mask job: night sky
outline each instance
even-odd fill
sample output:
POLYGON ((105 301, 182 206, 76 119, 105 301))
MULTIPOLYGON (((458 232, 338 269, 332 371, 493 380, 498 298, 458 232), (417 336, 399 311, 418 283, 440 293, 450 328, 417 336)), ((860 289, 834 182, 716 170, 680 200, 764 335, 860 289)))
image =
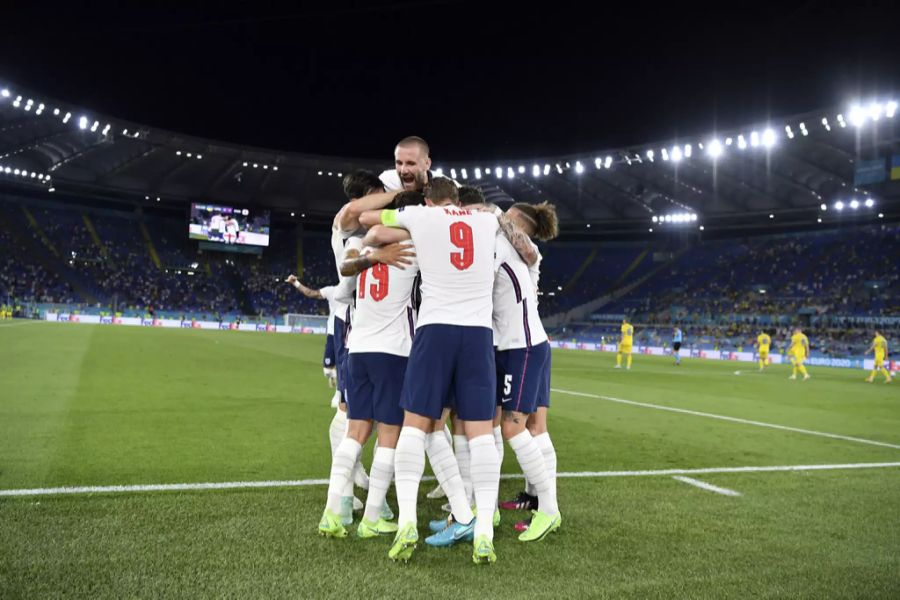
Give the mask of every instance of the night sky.
POLYGON ((397 138, 414 133, 429 140, 435 160, 527 158, 609 148, 707 132, 832 105, 900 89, 900 11, 887 2, 859 6, 805 3, 768 6, 761 3, 671 4, 664 10, 648 2, 604 3, 603 8, 585 9, 587 3, 545 2, 542 10, 525 8, 523 3, 381 1, 366 3, 323 2, 296 7, 247 3, 216 10, 179 3, 127 9, 84 9, 71 2, 58 8, 35 2, 5 4, 0 17, 0 82, 21 85, 94 111, 167 129, 238 143, 298 152, 388 159, 397 138))

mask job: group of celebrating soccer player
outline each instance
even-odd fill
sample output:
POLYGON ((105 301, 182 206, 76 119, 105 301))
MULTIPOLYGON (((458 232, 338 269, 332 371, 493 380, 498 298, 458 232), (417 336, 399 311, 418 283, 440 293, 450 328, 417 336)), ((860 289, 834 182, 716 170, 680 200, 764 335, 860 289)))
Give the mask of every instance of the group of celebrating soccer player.
POLYGON ((546 241, 559 234, 554 205, 517 203, 505 211, 486 202, 480 190, 431 173, 428 145, 419 137, 407 137, 395 146, 395 168, 379 175, 359 170, 343 178, 347 201, 334 218, 331 237, 339 283, 313 291, 291 276, 288 281, 306 295, 329 300, 333 359, 325 357, 325 373, 335 384, 336 414, 331 424, 332 460, 326 504, 317 530, 331 539, 346 537, 354 515, 353 483, 369 490, 356 534, 359 538, 394 537, 388 555, 392 560, 409 561, 418 543, 417 499, 427 457, 441 489, 449 501, 450 517, 431 521, 426 544, 439 547, 470 541, 475 564, 495 563, 494 528, 499 525, 498 490, 505 441, 512 448, 526 477, 527 489, 503 507, 532 509, 532 519, 515 524, 522 542, 540 541, 560 527, 562 520, 556 497, 556 454, 547 429, 550 388, 550 346, 538 313, 538 281, 542 256, 533 240, 546 241), (360 465, 361 450, 374 431, 377 441, 369 474, 360 465), (399 508, 396 522, 385 498, 393 479, 399 508))

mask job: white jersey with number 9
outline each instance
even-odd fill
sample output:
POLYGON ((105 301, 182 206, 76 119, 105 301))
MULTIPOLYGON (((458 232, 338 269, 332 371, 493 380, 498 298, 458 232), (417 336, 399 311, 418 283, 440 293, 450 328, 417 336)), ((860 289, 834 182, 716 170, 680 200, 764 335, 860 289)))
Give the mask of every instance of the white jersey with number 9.
POLYGON ((493 214, 450 205, 446 206, 411 206, 395 211, 387 210, 382 212, 382 220, 385 225, 407 229, 412 237, 422 278, 422 300, 416 328, 431 324, 492 327, 492 294, 495 271, 494 253, 499 229, 497 218, 493 214))

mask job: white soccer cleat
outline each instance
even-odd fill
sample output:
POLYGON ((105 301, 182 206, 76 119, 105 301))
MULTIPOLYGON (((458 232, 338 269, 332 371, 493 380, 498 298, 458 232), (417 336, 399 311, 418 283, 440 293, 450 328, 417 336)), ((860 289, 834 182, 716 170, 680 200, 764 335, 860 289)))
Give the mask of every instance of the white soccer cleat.
POLYGON ((796 375, 792 375, 787 379, 791 380, 795 380, 797 379, 796 375))
POLYGON ((436 487, 427 493, 427 498, 432 499, 436 499, 445 497, 446 495, 440 484, 437 484, 436 487))
POLYGON ((803 380, 805 381, 809 379, 810 379, 811 376, 809 374, 805 374, 807 375, 804 375, 803 380))
POLYGON ((616 364, 614 368, 617 369, 621 369, 621 365, 616 364))

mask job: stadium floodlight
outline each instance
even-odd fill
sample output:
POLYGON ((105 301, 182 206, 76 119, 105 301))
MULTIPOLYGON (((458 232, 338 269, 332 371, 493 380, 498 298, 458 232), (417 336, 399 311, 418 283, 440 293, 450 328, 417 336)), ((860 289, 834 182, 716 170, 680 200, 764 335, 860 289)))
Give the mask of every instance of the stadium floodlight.
POLYGON ((858 200, 854 199, 850 201, 850 208, 855 210, 858 209, 860 204, 858 200))
POLYGON ((670 152, 670 157, 672 162, 679 162, 683 156, 682 150, 679 146, 674 146, 670 152))
POLYGON ((824 220, 820 217, 818 218, 817 219, 817 223, 822 223, 823 221, 824 220))
POLYGON ((790 125, 786 125, 785 128, 785 132, 787 136, 790 140, 794 138, 794 133, 790 125))
POLYGON ((90 130, 92 131, 90 132, 96 132, 100 124, 99 121, 95 121, 92 125, 90 130))
POLYGON ((830 132, 831 131, 831 127, 828 121, 827 117, 823 117, 821 121, 825 129, 830 132))
POLYGON ((700 225, 699 228, 700 231, 704 231, 705 229, 706 228, 702 225, 700 225))
POLYGON ((584 168, 583 164, 579 161, 577 161, 576 164, 575 168, 575 172, 578 174, 582 174, 584 172, 584 168))
POLYGON ((665 215, 664 217, 664 221, 667 223, 671 223, 672 221, 672 216, 670 215, 665 215))
POLYGON ((290 214, 291 217, 294 217, 295 215, 294 211, 293 213, 292 211, 290 214))
POLYGON ((177 149, 176 154, 177 156, 181 156, 182 155, 182 151, 178 150, 177 149))
POLYGON ((598 170, 602 168, 602 159, 598 157, 594 159, 595 168, 598 170))
POLYGON ((494 168, 494 172, 495 176, 499 179, 502 179, 503 175, 503 168, 501 167, 496 167, 494 168))
POLYGON ((613 160, 612 156, 608 155, 605 159, 604 164, 604 166, 607 170, 611 167, 613 160))
POLYGON ((541 173, 541 170, 539 166, 539 165, 534 164, 532 170, 532 175, 535 177, 539 177, 541 173))
POLYGON ((6 88, 2 88, 4 89, 0 90, 0 96, 7 98, 11 96, 10 91, 6 88))
POLYGON ((660 153, 662 157, 663 161, 669 161, 670 157, 669 156, 668 150, 666 148, 662 148, 660 152, 660 153))
POLYGON ((649 232, 653 233, 651 232, 653 232, 653 228, 651 228, 653 227, 649 228, 649 232))
POLYGON ((468 179, 468 175, 467 170, 466 168, 462 168, 461 171, 461 175, 462 179, 468 179))
POLYGON ((836 118, 839 124, 842 128, 846 128, 846 122, 844 119, 843 114, 839 113, 836 118))
POLYGON ((69 112, 67 112, 64 117, 62 121, 64 124, 68 122, 69 121, 71 117, 71 113, 69 112))
POLYGON ((589 222, 587 225, 586 223, 586 228, 591 228, 591 224, 589 222))
MULTIPOLYGON (((323 174, 323 171, 319 171, 316 173, 320 176, 324 175, 323 174)), ((247 164, 248 163, 244 163, 245 167, 247 164)))
POLYGON ((480 180, 482 176, 481 171, 482 170, 478 167, 477 166, 474 170, 474 175, 477 180, 480 180))
POLYGON ((515 173, 512 167, 508 167, 507 170, 507 178, 511 179, 514 178, 515 173))
POLYGON ((653 150, 651 149, 646 151, 646 155, 648 159, 652 162, 654 162, 654 158, 655 154, 653 150))
POLYGON ((731 146, 733 143, 733 138, 731 137, 726 137, 725 141, 725 145, 727 146, 731 146))
POLYGON ((81 116, 78 121, 78 125, 80 129, 85 130, 88 126, 88 122, 87 117, 83 116, 81 116))
POLYGON ((653 223, 657 223, 659 220, 658 216, 654 215, 651 220, 652 220, 653 223))
POLYGON ((519 174, 524 174, 525 172, 525 167, 521 165, 520 165, 517 170, 519 174))
POLYGON ((60 113, 60 109, 58 108, 54 108, 53 112, 54 116, 58 116, 60 113))
POLYGON ((750 137, 750 146, 755 147, 759 146, 760 141, 759 140, 759 133, 756 131, 752 131, 750 137))
POLYGON ((706 153, 712 158, 715 159, 722 155, 724 151, 724 149, 721 143, 718 139, 715 139, 710 141, 707 145, 706 153))
POLYGON ((774 214, 769 214, 769 219, 773 219, 775 218, 774 214))
POLYGON ((885 106, 885 116, 888 118, 893 118, 895 114, 898 107, 897 101, 893 100, 887 102, 885 106))
POLYGON ((30 176, 31 178, 35 178, 37 175, 37 173, 35 172, 31 172, 30 176))
POLYGON ((698 218, 697 214, 693 213, 691 215, 691 221, 695 222, 699 219, 698 218))
POLYGON ((187 152, 186 155, 187 158, 191 158, 192 157, 192 153, 191 152, 187 152))
POLYGON ((684 156, 689 159, 692 155, 692 145, 687 143, 684 147, 684 156))
POLYGON ((884 108, 882 104, 877 102, 873 102, 869 104, 868 110, 868 114, 869 118, 873 121, 878 121, 882 114, 884 108))
POLYGON ((741 134, 742 135, 738 135, 738 146, 740 150, 743 150, 747 148, 747 143, 743 135, 741 134))
POLYGON ((838 201, 834 204, 834 208, 839 211, 842 211, 844 207, 844 203, 842 201, 838 201))
POLYGON ((273 166, 272 169, 274 171, 278 171, 278 166, 273 166))
POLYGON ((456 168, 451 168, 450 173, 450 177, 453 179, 457 179, 457 173, 455 169, 456 168))
POLYGON ((878 218, 883 218, 884 216, 884 214, 882 213, 878 213, 878 218))
POLYGON ((6 174, 10 174, 12 170, 8 165, 6 168, 5 166, 5 172, 6 174))
POLYGON ((821 203, 823 204, 820 204, 820 210, 825 211, 827 211, 827 206, 825 203, 821 203))
POLYGON ((808 131, 804 122, 799 123, 799 127, 803 136, 808 136, 808 131))
POLYGON ((202 155, 201 154, 197 154, 196 157, 197 160, 201 160, 202 159, 202 155))
POLYGON ((865 203, 864 203, 867 208, 871 208, 873 207, 875 203, 873 199, 869 198, 865 200, 865 203))
POLYGON ((776 142, 776 135, 773 129, 767 127, 764 131, 762 135, 762 143, 764 147, 769 148, 773 147, 776 142))
POLYGON ((156 201, 159 202, 161 201, 161 198, 158 196, 157 195, 156 201))
POLYGON ((13 172, 14 175, 18 176, 20 173, 20 169, 16 168, 13 172))
POLYGON ((560 176, 563 172, 562 166, 558 163, 556 163, 555 167, 559 175, 560 173, 560 176))
POLYGON ((48 190, 48 192, 52 193, 55 192, 55 187, 50 187, 48 190))
POLYGON ((849 120, 852 125, 858 128, 862 126, 865 120, 865 112, 860 105, 852 105, 849 114, 849 120))

